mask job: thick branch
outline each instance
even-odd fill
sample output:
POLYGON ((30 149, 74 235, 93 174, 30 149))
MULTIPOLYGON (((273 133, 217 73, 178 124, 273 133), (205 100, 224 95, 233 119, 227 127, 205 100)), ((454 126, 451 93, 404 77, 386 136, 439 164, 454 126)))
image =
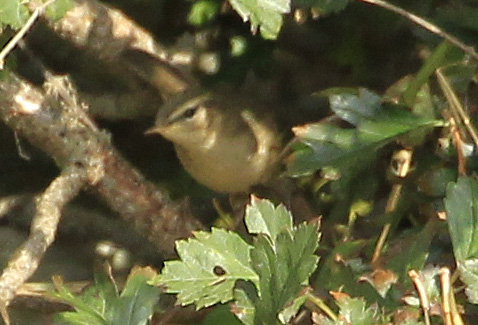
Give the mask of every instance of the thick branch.
POLYGON ((191 231, 202 227, 191 214, 187 204, 179 204, 168 201, 165 195, 149 182, 125 160, 119 154, 112 146, 109 135, 105 132, 97 130, 95 126, 79 103, 70 84, 63 79, 52 78, 45 88, 49 89, 48 93, 25 82, 12 77, 9 82, 0 82, 0 118, 18 134, 51 156, 61 169, 74 163, 85 166, 88 173, 88 184, 123 218, 134 223, 136 230, 152 241, 163 255, 170 256, 174 253, 174 240, 190 236, 191 231))

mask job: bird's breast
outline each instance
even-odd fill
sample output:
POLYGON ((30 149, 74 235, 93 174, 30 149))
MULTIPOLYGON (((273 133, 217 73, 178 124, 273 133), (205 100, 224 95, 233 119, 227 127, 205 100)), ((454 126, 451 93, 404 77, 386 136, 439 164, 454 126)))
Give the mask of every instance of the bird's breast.
POLYGON ((181 146, 176 146, 176 150, 178 157, 185 168, 197 181, 210 188, 218 192, 236 193, 241 192, 247 192, 251 186, 261 182, 262 178, 270 166, 270 161, 262 161, 258 162, 257 159, 265 160, 274 159, 271 157, 257 156, 257 146, 252 141, 248 141, 240 137, 236 139, 230 139, 222 142, 221 137, 217 137, 214 142, 206 146, 200 146, 189 148, 185 148, 181 146))

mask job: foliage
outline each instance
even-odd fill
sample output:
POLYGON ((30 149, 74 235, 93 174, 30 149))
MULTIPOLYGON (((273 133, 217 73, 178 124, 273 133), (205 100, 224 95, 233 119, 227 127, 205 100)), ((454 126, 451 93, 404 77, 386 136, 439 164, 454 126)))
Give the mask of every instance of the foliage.
POLYGON ((339 325, 354 324, 361 325, 385 323, 387 321, 385 316, 381 314, 376 305, 367 307, 366 302, 362 299, 356 298, 352 298, 344 294, 336 294, 336 301, 339 308, 339 320, 333 321, 321 315, 318 316, 316 323, 320 325, 339 325))
POLYGON ((451 238, 453 245, 454 253, 461 276, 462 281, 467 285, 466 292, 469 300, 473 303, 478 303, 477 287, 478 285, 478 243, 476 239, 478 235, 478 180, 466 177, 459 177, 456 183, 450 183, 447 187, 447 195, 445 199, 445 204, 448 215, 448 224, 451 238))
POLYGON ((309 282, 309 278, 317 266, 318 258, 314 253, 318 246, 319 234, 316 224, 302 224, 297 227, 292 226, 292 217, 283 206, 274 207, 270 201, 253 198, 252 202, 246 212, 246 224, 249 232, 256 235, 252 247, 236 234, 222 230, 213 228, 211 233, 201 232, 194 233, 195 238, 184 241, 178 241, 176 246, 180 260, 167 262, 159 275, 151 281, 151 284, 165 286, 166 293, 177 293, 178 304, 185 305, 193 303, 199 308, 235 300, 234 314, 245 324, 273 324, 278 322, 279 313, 283 312, 291 301, 296 300, 293 310, 282 314, 281 322, 286 323, 294 316, 304 301, 296 298, 302 296, 301 292, 309 282), (254 284, 255 290, 239 287, 233 290, 239 280, 248 281, 254 284))
POLYGON ((152 314, 159 297, 160 290, 149 285, 146 283, 157 273, 148 267, 146 268, 136 268, 132 270, 121 292, 118 292, 117 284, 112 282, 109 276, 103 273, 97 274, 95 286, 89 288, 80 295, 75 295, 57 278, 56 283, 57 292, 51 294, 52 296, 72 306, 77 311, 73 312, 64 312, 57 314, 57 320, 62 323, 77 324, 147 324, 152 314))
POLYGON ((13 28, 17 29, 21 28, 28 18, 28 11, 22 0, 20 1, 2 0, 0 3, 0 23, 3 25, 9 25, 13 28))
POLYGON ((330 124, 309 124, 293 128, 295 136, 307 146, 296 150, 289 161, 288 168, 289 175, 296 177, 311 174, 317 169, 332 166, 342 170, 347 169, 352 165, 357 166, 357 162, 373 159, 376 151, 380 148, 401 136, 420 129, 443 125, 442 122, 427 118, 422 118, 415 116, 403 108, 392 105, 385 106, 381 103, 382 99, 377 95, 365 89, 359 89, 357 94, 341 92, 337 94, 333 93, 329 95, 330 106, 337 116, 356 127, 355 129, 338 127, 330 124))
MULTIPOLYGON (((249 21, 251 26, 251 32, 255 35, 259 29, 262 37, 266 39, 275 39, 277 38, 283 24, 283 15, 290 13, 292 5, 302 8, 314 8, 324 14, 337 12, 344 9, 350 0, 333 1, 327 0, 295 0, 291 2, 291 0, 227 0, 230 4, 243 20, 245 22, 249 21)), ((202 0, 194 3, 189 15, 189 22, 194 25, 201 25, 209 23, 217 16, 219 9, 219 2, 214 0, 202 0)))
POLYGON ((290 0, 280 0, 276 1, 268 0, 229 0, 230 4, 234 8, 244 21, 250 21, 252 34, 255 34, 259 27, 262 36, 267 39, 275 39, 279 32, 283 22, 282 14, 289 13, 290 11, 290 0))
MULTIPOLYGON (((14 29, 18 29, 22 27, 26 22, 30 15, 28 8, 28 2, 20 0, 0 0, 0 31, 3 26, 7 25, 14 29)), ((49 18, 55 20, 60 18, 73 6, 72 0, 57 0, 50 4, 47 8, 46 13, 49 18)))
MULTIPOLYGON (((452 307, 466 312, 472 323, 477 320, 470 313, 478 302, 478 192, 476 146, 476 63, 472 56, 439 37, 389 12, 349 0, 239 0, 159 1, 139 0, 128 3, 118 0, 114 5, 158 8, 174 11, 171 21, 163 11, 143 26, 161 26, 180 47, 214 37, 212 45, 192 49, 193 54, 216 50, 221 66, 217 75, 198 76, 205 84, 251 82, 261 95, 269 90, 269 82, 278 88, 275 103, 283 104, 287 122, 293 121, 291 141, 285 163, 285 176, 292 177, 298 186, 286 200, 293 208, 296 194, 301 192, 314 213, 322 215, 321 234, 316 220, 296 225, 291 213, 284 206, 254 197, 245 212, 246 235, 219 228, 194 232, 193 237, 176 242, 177 260, 166 261, 159 276, 149 269, 134 269, 121 291, 106 275, 96 275, 96 285, 77 296, 58 281, 55 297, 71 305, 76 311, 57 314, 58 322, 77 324, 146 324, 155 312, 161 289, 176 296, 177 304, 211 309, 203 324, 233 323, 256 324, 290 323, 302 310, 316 324, 424 324, 431 318, 434 323, 440 321, 437 312, 444 310, 442 273, 437 264, 455 271, 461 282, 451 283, 452 307), (399 175, 393 157, 400 149, 412 152, 406 176, 399 175), (410 270, 415 270, 430 305, 425 309, 410 276, 410 270), (372 258, 383 229, 390 230, 377 260, 372 258), (299 109, 295 102, 313 102, 312 108, 299 109), (265 87, 256 87, 256 79, 267 79, 265 87)), ((477 48, 478 8, 471 0, 434 2, 408 1, 405 9, 429 20, 473 48, 477 48)), ((5 44, 15 31, 24 26, 32 12, 32 2, 17 0, 0 0, 0 43, 5 44)), ((74 3, 70 0, 57 0, 46 8, 47 20, 59 20, 74 3)), ((6 69, 21 71, 24 58, 11 54, 7 61, 6 69)), ((129 155, 142 163, 149 150, 129 155)), ((191 196, 189 184, 177 191, 191 196)), ((96 88, 95 78, 87 77, 89 87, 96 88)), ((146 10, 136 13, 133 9, 130 15, 146 16, 146 10)), ((59 72, 74 65, 60 64, 59 72)), ((154 161, 151 169, 165 168, 154 161)), ((176 173, 172 183, 182 183, 176 173)))

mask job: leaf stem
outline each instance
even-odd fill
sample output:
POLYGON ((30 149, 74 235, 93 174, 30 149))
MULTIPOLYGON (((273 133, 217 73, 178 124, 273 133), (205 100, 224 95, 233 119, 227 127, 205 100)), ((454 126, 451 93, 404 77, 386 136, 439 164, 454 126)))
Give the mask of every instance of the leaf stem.
POLYGON ((338 317, 326 303, 320 298, 311 293, 307 293, 307 297, 310 302, 311 302, 319 308, 331 319, 335 322, 338 320, 338 317))

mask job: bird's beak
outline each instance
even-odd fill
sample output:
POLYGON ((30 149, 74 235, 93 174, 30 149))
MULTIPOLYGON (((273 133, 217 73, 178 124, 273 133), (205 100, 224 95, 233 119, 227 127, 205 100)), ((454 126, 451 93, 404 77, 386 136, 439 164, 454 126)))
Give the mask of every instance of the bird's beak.
POLYGON ((143 133, 146 135, 156 134, 160 133, 161 128, 156 126, 154 126, 148 129, 143 133))

